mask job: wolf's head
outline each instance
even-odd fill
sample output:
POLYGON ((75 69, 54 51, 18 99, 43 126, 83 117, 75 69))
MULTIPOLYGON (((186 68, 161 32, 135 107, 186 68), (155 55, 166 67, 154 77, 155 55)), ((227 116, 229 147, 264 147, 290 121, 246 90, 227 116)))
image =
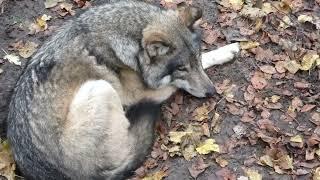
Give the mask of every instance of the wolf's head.
POLYGON ((201 18, 202 14, 200 9, 193 7, 189 7, 184 4, 179 4, 177 11, 169 10, 155 18, 154 22, 146 27, 143 32, 143 38, 142 42, 143 50, 140 54, 139 59, 139 66, 145 83, 152 88, 158 88, 166 86, 174 86, 182 89, 197 97, 203 97, 212 96, 215 91, 214 87, 211 81, 204 71, 201 62, 200 44, 201 40, 200 33, 193 27, 197 20, 201 18))

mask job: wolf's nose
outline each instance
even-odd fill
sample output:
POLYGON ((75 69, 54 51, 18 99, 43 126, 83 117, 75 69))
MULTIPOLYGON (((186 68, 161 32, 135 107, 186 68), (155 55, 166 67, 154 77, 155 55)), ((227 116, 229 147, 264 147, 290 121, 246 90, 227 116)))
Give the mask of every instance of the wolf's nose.
POLYGON ((211 86, 207 88, 207 92, 205 94, 206 97, 212 97, 216 92, 215 88, 212 86, 211 86))

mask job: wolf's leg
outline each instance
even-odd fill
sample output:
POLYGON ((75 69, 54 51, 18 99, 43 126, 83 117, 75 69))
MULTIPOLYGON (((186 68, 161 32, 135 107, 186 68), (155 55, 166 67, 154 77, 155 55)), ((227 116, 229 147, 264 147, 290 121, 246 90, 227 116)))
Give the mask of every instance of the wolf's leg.
POLYGON ((95 172, 99 168, 113 168, 121 165, 125 160, 130 152, 130 148, 128 130, 130 124, 123 111, 120 99, 117 93, 107 81, 101 80, 92 80, 84 83, 75 94, 75 95, 69 107, 69 112, 64 126, 64 130, 60 140, 63 149, 62 149, 66 156, 65 164, 68 170, 74 170, 74 172, 82 172, 78 175, 86 177, 95 172))
POLYGON ((219 48, 215 50, 205 53, 202 54, 202 65, 204 69, 206 69, 211 67, 214 65, 222 64, 230 61, 234 58, 235 54, 239 52, 240 51, 240 47, 239 43, 233 43, 219 48))
POLYGON ((75 95, 70 106, 64 133, 61 140, 64 152, 69 160, 65 165, 76 173, 82 172, 78 176, 86 177, 90 177, 98 172, 98 178, 113 177, 117 177, 122 176, 125 171, 133 170, 144 158, 147 154, 148 150, 152 143, 154 119, 155 114, 155 110, 151 110, 147 107, 154 107, 151 103, 139 106, 136 105, 134 109, 130 108, 126 115, 123 109, 119 95, 115 90, 107 81, 101 80, 92 80, 83 84, 75 95))

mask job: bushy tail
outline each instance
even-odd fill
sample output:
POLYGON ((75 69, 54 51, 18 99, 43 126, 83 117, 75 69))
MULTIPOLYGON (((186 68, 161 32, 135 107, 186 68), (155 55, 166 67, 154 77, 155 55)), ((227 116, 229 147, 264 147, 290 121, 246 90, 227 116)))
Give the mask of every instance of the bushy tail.
POLYGON ((146 158, 150 152, 154 139, 154 127, 156 122, 160 117, 160 104, 150 101, 146 100, 138 103, 132 106, 127 110, 126 115, 131 124, 129 130, 130 135, 135 142, 134 149, 131 151, 134 153, 134 157, 131 162, 129 162, 126 169, 128 171, 124 173, 124 177, 119 177, 119 179, 133 175, 134 170, 138 168, 143 162, 146 158))

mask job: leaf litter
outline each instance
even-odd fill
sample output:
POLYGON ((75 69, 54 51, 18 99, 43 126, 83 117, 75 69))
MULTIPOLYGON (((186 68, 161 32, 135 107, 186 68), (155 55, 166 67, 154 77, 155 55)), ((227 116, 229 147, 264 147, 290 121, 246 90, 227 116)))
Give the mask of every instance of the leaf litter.
MULTIPOLYGON (((198 100, 183 93, 178 93, 169 103, 165 105, 170 123, 161 126, 157 131, 157 139, 150 156, 142 168, 139 177, 147 179, 170 179, 170 162, 181 157, 192 164, 187 168, 192 177, 202 179, 210 173, 209 177, 228 179, 262 179, 280 174, 290 176, 304 176, 308 179, 320 179, 319 160, 320 156, 320 118, 319 101, 320 93, 318 89, 320 78, 319 38, 320 20, 316 13, 320 4, 319 0, 313 2, 297 0, 256 1, 246 0, 220 0, 217 9, 217 21, 211 21, 209 17, 204 15, 200 27, 204 30, 203 43, 203 49, 213 49, 234 41, 240 42, 241 52, 235 62, 217 68, 208 69, 208 75, 213 79, 218 95, 204 100, 198 100), (219 168, 213 173, 210 171, 211 167, 219 168), (247 150, 252 146, 254 151, 247 150)), ((59 16, 75 15, 79 8, 87 8, 91 6, 90 2, 85 0, 66 1, 62 0, 45 0, 44 4, 47 9, 55 13, 53 18, 44 14, 35 19, 31 25, 29 34, 36 38, 48 30, 50 21, 64 21, 59 16)), ((21 65, 20 58, 30 58, 39 46, 30 37, 26 37, 18 47, 12 49, 1 58, 6 62, 21 65)), ((3 161, 7 165, 0 164, 1 175, 5 174, 9 177, 15 177, 12 173, 15 168, 10 158, 3 161)), ((179 2, 196 3, 189 0, 163 0, 159 3, 166 8, 175 8, 179 2)), ((1 155, 8 154, 1 151, 1 155)), ((15 42, 22 40, 18 38, 15 42)))

